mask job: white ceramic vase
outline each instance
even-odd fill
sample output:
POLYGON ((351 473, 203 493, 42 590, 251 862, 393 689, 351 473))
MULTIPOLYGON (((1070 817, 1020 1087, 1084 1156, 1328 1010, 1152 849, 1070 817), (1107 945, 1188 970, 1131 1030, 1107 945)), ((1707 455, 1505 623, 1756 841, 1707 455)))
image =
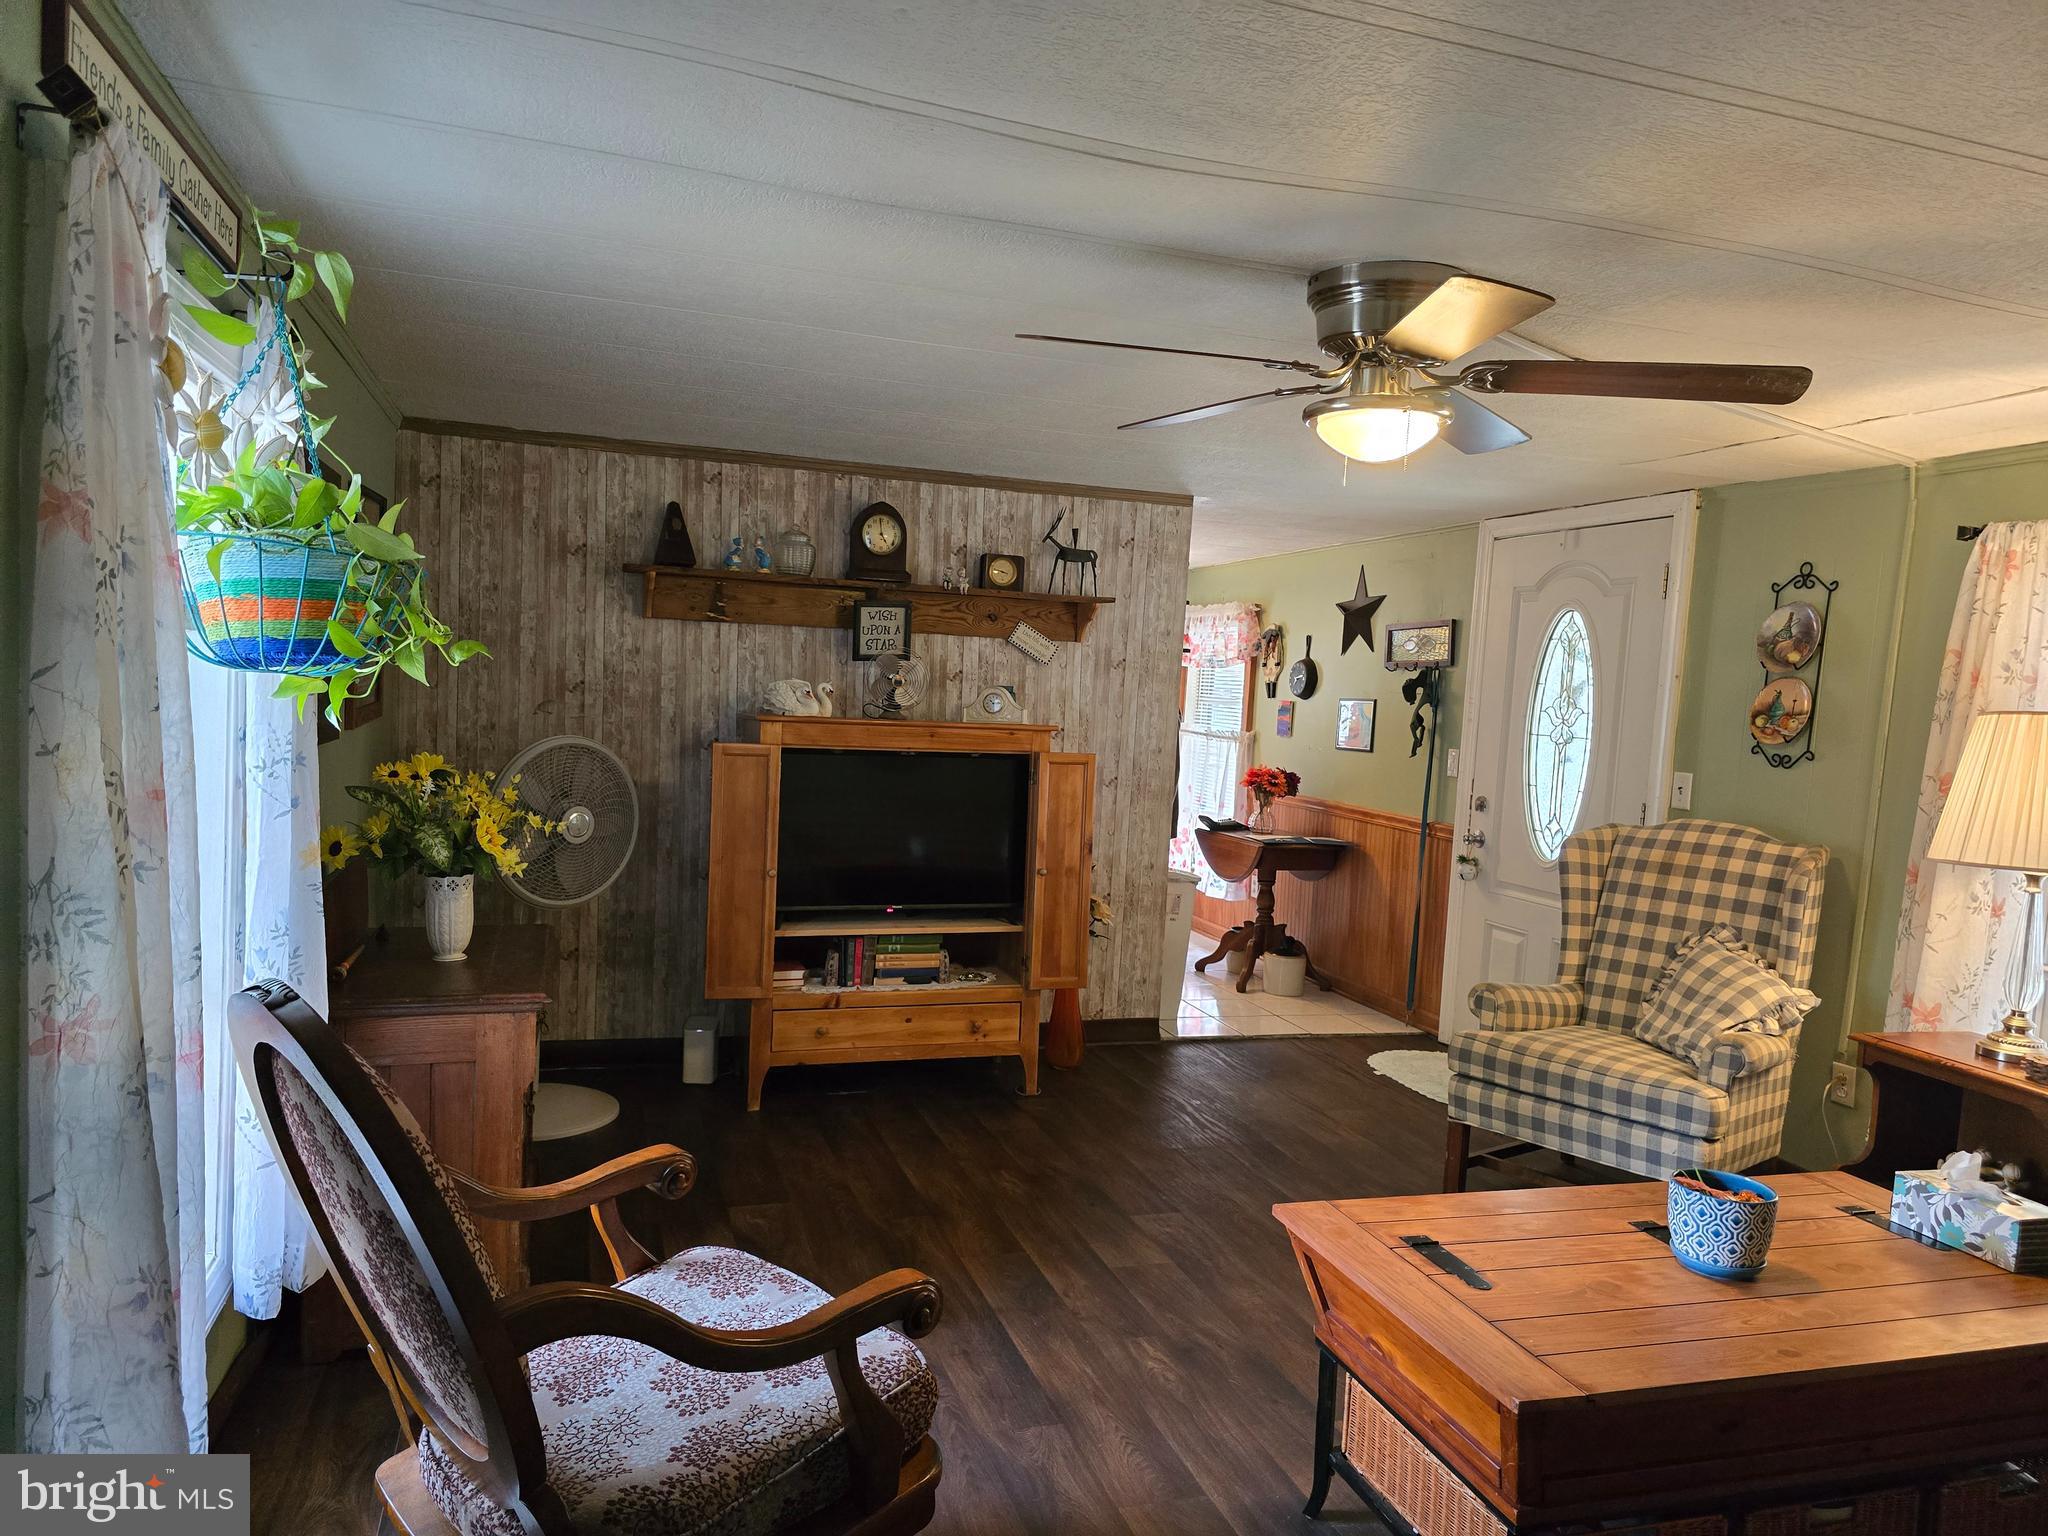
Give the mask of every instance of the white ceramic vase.
POLYGON ((1269 952, 1261 957, 1260 964, 1264 973, 1264 991, 1269 995, 1287 997, 1299 997, 1303 995, 1308 960, 1306 954, 1286 955, 1269 952))
POLYGON ((451 962, 465 959, 467 946, 474 931, 474 873, 426 877, 425 917, 430 948, 436 961, 451 962))

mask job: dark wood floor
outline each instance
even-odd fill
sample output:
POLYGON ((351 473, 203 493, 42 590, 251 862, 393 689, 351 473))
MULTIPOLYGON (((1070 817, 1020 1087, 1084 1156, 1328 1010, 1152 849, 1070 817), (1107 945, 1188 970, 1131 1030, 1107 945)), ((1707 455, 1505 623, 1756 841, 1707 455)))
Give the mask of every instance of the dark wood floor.
MULTIPOLYGON (((702 1168, 698 1189, 677 1207, 647 1202, 629 1212, 644 1231, 658 1222, 667 1250, 702 1241, 746 1247, 839 1290, 898 1264, 926 1269, 943 1285, 944 1320, 925 1344, 943 1389, 936 1434, 946 1461, 935 1531, 966 1533, 1373 1533, 1382 1528, 1341 1488, 1320 1523, 1300 1518, 1313 1427, 1314 1349, 1298 1272, 1268 1208, 1278 1201, 1431 1191, 1440 1179, 1444 1110, 1368 1070, 1372 1053, 1429 1045, 1413 1035, 1098 1046, 1076 1072, 1046 1073, 1040 1098, 1017 1096, 1014 1064, 970 1063, 793 1071, 772 1076, 761 1114, 745 1114, 737 1081, 691 1090, 649 1071, 582 1074, 625 1102, 616 1143, 575 1148, 579 1164, 644 1141, 672 1140, 694 1151, 702 1168)), ((394 1447, 395 1426, 367 1365, 359 1356, 325 1368, 292 1365, 280 1347, 260 1371, 217 1436, 216 1450, 253 1452, 255 1530, 281 1534, 375 1529, 370 1469, 394 1447)), ((559 1223, 535 1248, 536 1279, 576 1277, 586 1261, 585 1223, 559 1223)))

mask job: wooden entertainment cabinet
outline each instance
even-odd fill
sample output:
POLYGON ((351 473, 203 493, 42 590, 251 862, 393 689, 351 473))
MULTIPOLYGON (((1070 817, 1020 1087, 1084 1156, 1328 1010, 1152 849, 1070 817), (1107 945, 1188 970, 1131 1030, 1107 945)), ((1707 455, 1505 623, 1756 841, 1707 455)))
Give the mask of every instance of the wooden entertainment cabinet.
POLYGON ((804 716, 751 716, 744 723, 750 740, 712 746, 705 995, 750 1002, 748 1108, 758 1110, 766 1072, 777 1066, 956 1057, 1018 1056, 1026 1094, 1037 1093, 1040 993, 1086 984, 1093 835, 1094 756, 1051 751, 1055 725, 963 723, 804 716), (787 920, 778 925, 777 883, 782 751, 787 748, 933 753, 1020 754, 1031 759, 1026 892, 1021 910, 983 918, 787 920), (971 964, 995 973, 987 984, 944 983, 918 987, 773 990, 775 942, 931 930, 977 947, 971 964))

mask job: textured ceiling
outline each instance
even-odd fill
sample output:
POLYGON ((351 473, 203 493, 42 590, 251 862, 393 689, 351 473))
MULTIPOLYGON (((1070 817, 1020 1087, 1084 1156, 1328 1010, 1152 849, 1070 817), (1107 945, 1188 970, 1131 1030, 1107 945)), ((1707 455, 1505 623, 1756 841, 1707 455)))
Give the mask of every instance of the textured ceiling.
POLYGON ((1091 0, 800 0, 665 4, 650 0, 124 0, 137 31, 256 197, 351 253, 360 283, 351 330, 400 405, 414 415, 1193 493, 1198 563, 1554 506, 2048 439, 2048 36, 2037 0, 1930 6, 1922 0, 1568 0, 1539 6, 1490 0, 1091 0), (1493 401, 1535 441, 1472 459, 1436 444, 1403 466, 1343 471, 1283 402, 1180 428, 1117 434, 1114 423, 1273 386, 1273 375, 1229 363, 1087 352, 1010 339, 1024 329, 1290 357, 1315 355, 1301 279, 1320 264, 1369 257, 1437 260, 1557 294, 1557 306, 1482 354, 1805 363, 1817 376, 1805 400, 1782 410, 1534 397, 1493 401))

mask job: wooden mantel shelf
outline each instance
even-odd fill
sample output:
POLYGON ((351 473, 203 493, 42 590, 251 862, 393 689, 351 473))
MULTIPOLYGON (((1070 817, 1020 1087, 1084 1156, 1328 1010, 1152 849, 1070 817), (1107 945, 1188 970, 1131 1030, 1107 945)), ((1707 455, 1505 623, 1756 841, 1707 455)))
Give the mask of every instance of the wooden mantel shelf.
POLYGON ((644 578, 643 614, 646 618, 850 629, 852 605, 871 596, 908 601, 913 608, 911 632, 1006 639, 1021 621, 1054 641, 1082 641, 1098 607, 1114 602, 1113 598, 973 589, 962 591, 924 585, 863 583, 841 579, 627 563, 622 569, 644 578))

